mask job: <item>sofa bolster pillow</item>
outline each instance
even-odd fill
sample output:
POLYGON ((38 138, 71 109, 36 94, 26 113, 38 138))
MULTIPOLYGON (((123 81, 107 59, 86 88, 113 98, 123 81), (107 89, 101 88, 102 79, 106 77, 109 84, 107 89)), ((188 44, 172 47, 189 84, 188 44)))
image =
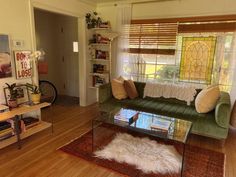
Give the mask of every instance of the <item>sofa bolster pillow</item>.
POLYGON ((217 103, 215 110, 215 120, 218 125, 223 128, 227 128, 229 127, 230 115, 230 109, 231 107, 230 102, 230 98, 229 94, 225 92, 221 92, 221 94, 220 98, 217 103))

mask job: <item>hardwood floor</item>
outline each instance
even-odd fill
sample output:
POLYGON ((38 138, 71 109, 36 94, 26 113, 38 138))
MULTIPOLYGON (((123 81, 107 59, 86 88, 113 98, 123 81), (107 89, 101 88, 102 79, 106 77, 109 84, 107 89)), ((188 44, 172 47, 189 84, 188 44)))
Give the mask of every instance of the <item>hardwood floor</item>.
MULTIPOLYGON (((88 162, 73 156, 69 155, 58 150, 57 149, 72 140, 78 137, 91 129, 91 120, 98 115, 97 105, 93 105, 88 107, 57 105, 48 109, 44 109, 42 113, 43 120, 48 120, 49 122, 52 116, 54 120, 54 133, 52 134, 50 129, 44 131, 34 135, 22 141, 22 149, 18 150, 16 145, 12 145, 4 149, 0 150, 0 177, 96 177, 112 177, 121 176, 121 175, 88 162)), ((224 148, 221 148, 220 143, 211 139, 197 136, 191 136, 190 141, 191 144, 225 153, 226 155, 226 177, 236 177, 236 170, 235 166, 236 160, 236 130, 230 130, 229 137, 225 143, 224 148)))

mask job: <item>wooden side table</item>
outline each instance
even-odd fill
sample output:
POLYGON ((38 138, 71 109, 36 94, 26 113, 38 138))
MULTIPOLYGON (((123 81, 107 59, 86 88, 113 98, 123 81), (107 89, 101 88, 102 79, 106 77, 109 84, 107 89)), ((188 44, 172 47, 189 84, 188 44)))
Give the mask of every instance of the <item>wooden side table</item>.
POLYGON ((30 136, 47 128, 52 127, 53 120, 52 123, 50 123, 39 120, 40 123, 37 125, 24 132, 21 133, 20 128, 19 126, 22 115, 27 113, 39 110, 42 108, 50 106, 52 104, 44 102, 36 105, 26 105, 16 108, 12 109, 12 110, 1 113, 0 114, 0 121, 5 121, 9 119, 13 119, 14 121, 14 127, 15 135, 0 142, 0 149, 5 147, 16 142, 17 142, 19 150, 21 147, 21 139, 23 139, 30 136))

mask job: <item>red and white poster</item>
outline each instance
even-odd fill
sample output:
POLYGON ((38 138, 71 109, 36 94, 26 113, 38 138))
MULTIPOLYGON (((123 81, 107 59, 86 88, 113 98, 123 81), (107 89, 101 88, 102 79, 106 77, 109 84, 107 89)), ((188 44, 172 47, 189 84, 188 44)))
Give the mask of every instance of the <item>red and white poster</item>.
POLYGON ((31 58, 30 60, 31 56, 31 51, 14 51, 15 60, 16 74, 16 78, 19 79, 23 79, 32 77, 32 69, 31 58))

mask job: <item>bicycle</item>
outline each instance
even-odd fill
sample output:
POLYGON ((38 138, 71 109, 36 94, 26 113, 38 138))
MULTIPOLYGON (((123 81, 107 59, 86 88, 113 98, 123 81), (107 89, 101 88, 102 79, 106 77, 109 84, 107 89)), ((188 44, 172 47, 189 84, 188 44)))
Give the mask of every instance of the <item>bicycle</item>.
POLYGON ((43 102, 47 102, 52 104, 56 101, 57 97, 57 90, 55 86, 50 82, 46 80, 39 80, 39 87, 41 94, 41 100, 39 101, 43 102))

